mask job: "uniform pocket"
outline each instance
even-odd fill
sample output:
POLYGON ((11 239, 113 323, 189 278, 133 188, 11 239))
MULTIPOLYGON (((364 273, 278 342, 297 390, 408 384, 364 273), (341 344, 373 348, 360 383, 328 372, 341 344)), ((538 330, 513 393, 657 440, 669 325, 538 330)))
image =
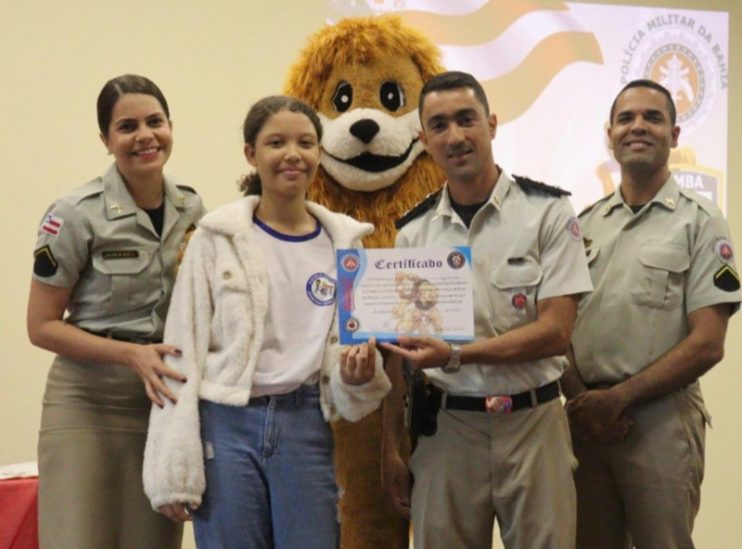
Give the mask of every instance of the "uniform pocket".
POLYGON ((542 266, 534 259, 529 257, 522 258, 511 258, 506 262, 493 269, 490 276, 493 307, 494 315, 492 319, 493 326, 500 333, 525 324, 536 318, 536 302, 538 286, 543 276, 542 266))
POLYGON ((638 268, 637 286, 632 292, 632 296, 638 304, 650 307, 664 309, 672 309, 678 306, 682 299, 685 274, 690 264, 690 256, 684 247, 672 245, 654 245, 641 247, 637 255, 639 263, 638 268))
POLYGON ((110 301, 113 307, 117 308, 130 303, 133 297, 147 289, 147 277, 142 274, 149 265, 151 260, 151 254, 146 250, 138 250, 116 251, 102 250, 94 253, 92 261, 94 269, 109 278, 111 282, 110 291, 110 301))

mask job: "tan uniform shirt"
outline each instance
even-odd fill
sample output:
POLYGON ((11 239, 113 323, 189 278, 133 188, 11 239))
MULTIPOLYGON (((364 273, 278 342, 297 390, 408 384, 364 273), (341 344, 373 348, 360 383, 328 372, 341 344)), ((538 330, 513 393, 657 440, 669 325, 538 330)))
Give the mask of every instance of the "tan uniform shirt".
POLYGON ((733 304, 735 312, 741 299, 727 222, 716 206, 693 192, 680 189, 671 176, 651 202, 635 214, 623 200, 620 189, 585 210, 580 216, 595 291, 581 300, 578 317, 573 334, 573 344, 577 366, 584 383, 616 383, 642 370, 684 339, 688 333, 687 315, 697 309, 723 303, 733 304))
POLYGON ((191 188, 177 185, 167 176, 164 187, 164 219, 161 237, 157 234, 147 213, 136 206, 115 164, 105 174, 76 189, 54 202, 45 215, 39 227, 34 266, 34 278, 43 283, 62 288, 74 288, 68 304, 66 321, 81 328, 96 332, 111 332, 117 335, 160 339, 176 273, 176 259, 186 231, 194 226, 204 212, 203 203, 191 188))
MULTIPOLYGON (((451 207, 447 186, 443 191, 437 205, 402 228, 396 238, 396 247, 457 246, 470 246, 472 251, 472 274, 474 305, 475 336, 477 340, 491 338, 537 320, 537 300, 547 298, 588 292, 592 289, 578 225, 571 205, 566 197, 557 197, 536 189, 526 190, 502 172, 487 203, 475 215, 468 229, 451 207)), ((547 384, 561 377, 565 364, 565 357, 551 357, 530 362, 514 364, 466 364, 455 374, 446 374, 437 369, 426 371, 434 383, 455 394, 480 396, 518 393, 547 384)))

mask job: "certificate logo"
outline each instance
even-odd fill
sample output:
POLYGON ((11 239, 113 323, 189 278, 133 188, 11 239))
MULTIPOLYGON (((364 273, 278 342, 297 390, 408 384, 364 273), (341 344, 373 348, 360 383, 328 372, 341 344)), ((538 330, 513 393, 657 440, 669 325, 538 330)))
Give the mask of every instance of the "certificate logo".
POLYGON ((460 269, 465 265, 466 261, 465 255, 458 251, 453 251, 448 255, 447 260, 447 264, 453 269, 460 269))
POLYGON ((357 319, 351 317, 347 319, 345 323, 345 327, 346 331, 350 332, 354 332, 358 330, 360 326, 360 324, 357 319))
POLYGON ((352 254, 348 254, 343 257, 342 262, 342 267, 348 272, 355 272, 358 268, 360 263, 358 257, 352 254))

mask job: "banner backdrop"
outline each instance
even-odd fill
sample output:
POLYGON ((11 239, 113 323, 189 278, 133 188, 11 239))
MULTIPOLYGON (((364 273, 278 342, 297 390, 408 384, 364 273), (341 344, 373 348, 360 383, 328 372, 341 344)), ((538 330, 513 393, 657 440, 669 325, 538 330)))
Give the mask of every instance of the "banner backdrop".
POLYGON ((611 192, 620 181, 618 167, 607 145, 606 131, 609 108, 618 91, 630 80, 649 77, 670 89, 677 105, 681 133, 679 145, 671 154, 670 164, 681 185, 708 197, 726 212, 728 65, 728 13, 722 12, 526 0, 328 0, 328 24, 342 17, 394 12, 440 45, 446 68, 470 72, 483 83, 493 111, 498 115, 499 127, 493 146, 497 162, 510 172, 525 175, 570 190, 577 210, 611 192))

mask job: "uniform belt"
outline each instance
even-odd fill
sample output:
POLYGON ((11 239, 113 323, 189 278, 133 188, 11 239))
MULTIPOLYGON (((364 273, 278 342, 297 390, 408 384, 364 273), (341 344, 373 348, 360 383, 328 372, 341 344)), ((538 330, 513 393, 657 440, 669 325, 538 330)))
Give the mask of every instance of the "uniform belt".
POLYGON ((550 401, 558 397, 560 393, 558 381, 554 381, 541 387, 513 395, 494 395, 483 397, 460 396, 448 394, 443 395, 442 407, 446 409, 472 411, 479 411, 491 413, 507 413, 525 408, 533 408, 539 405, 550 401))
POLYGON ((143 335, 133 335, 119 334, 112 332, 99 332, 91 330, 84 330, 89 333, 96 336, 114 340, 142 344, 153 344, 162 343, 162 339, 156 339, 143 335))

